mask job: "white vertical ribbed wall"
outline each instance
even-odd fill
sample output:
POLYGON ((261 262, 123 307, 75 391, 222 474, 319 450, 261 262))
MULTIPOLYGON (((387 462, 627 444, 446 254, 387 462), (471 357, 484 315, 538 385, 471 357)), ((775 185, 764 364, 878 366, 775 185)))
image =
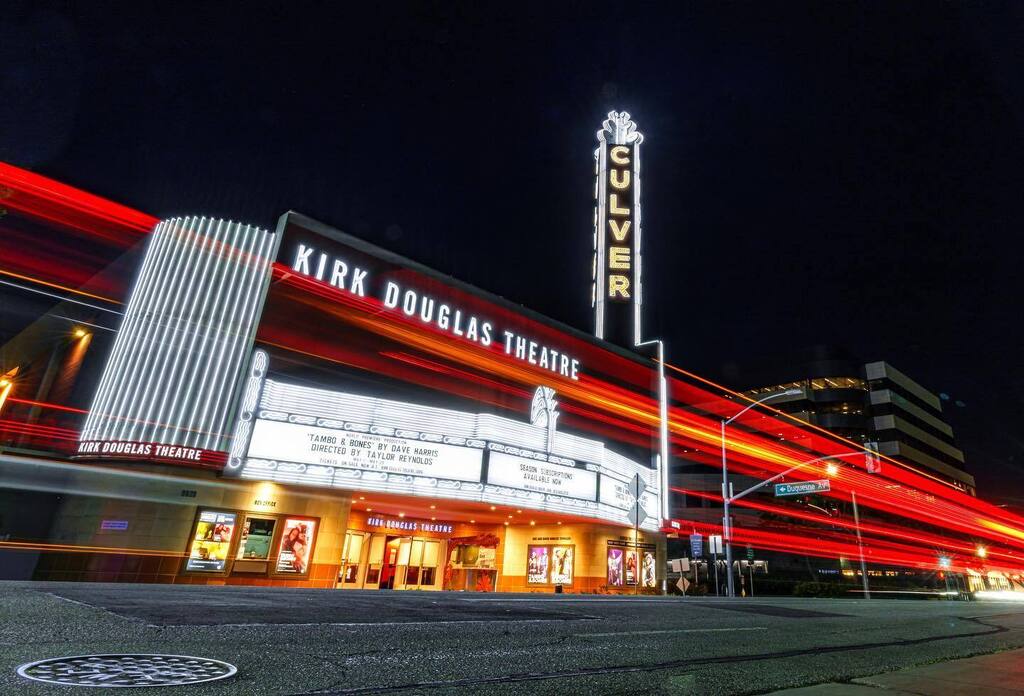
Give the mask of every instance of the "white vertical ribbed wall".
POLYGON ((245 369, 268 281, 276 245, 275 235, 258 227, 203 217, 186 217, 161 221, 150 238, 143 263, 81 435, 80 441, 108 440, 159 443, 224 451, 235 393, 245 369))

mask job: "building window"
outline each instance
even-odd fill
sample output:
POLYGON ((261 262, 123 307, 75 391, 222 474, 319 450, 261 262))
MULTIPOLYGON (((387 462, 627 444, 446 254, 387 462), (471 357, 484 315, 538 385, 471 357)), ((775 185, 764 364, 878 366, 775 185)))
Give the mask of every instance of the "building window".
POLYGON ((821 404, 817 406, 816 412, 820 414, 832 414, 860 416, 864 413, 862 404, 854 402, 837 402, 833 403, 821 404))
POLYGON ((810 380, 811 388, 815 390, 832 389, 854 389, 867 390, 867 384, 865 380, 859 378, 849 377, 819 377, 810 380))
POLYGON ((752 389, 746 392, 747 396, 759 395, 771 393, 782 392, 791 389, 803 389, 807 386, 806 381, 794 381, 788 383, 752 389))

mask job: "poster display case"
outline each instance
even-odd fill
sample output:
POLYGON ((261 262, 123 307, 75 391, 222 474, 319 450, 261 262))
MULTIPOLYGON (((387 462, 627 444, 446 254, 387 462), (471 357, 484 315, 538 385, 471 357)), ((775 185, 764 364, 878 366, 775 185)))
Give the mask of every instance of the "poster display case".
POLYGON ((625 538, 615 540, 609 540, 607 548, 607 583, 609 587, 638 586, 648 588, 656 588, 657 566, 656 548, 654 544, 646 543, 635 543, 625 538))
POLYGON ((278 542, 276 562, 274 568, 275 575, 304 576, 308 575, 316 539, 317 519, 290 517, 283 521, 282 533, 278 542))
POLYGON ((225 576, 239 574, 297 577, 307 577, 314 550, 319 519, 215 509, 199 508, 189 539, 182 571, 187 574, 216 574, 225 576))
POLYGON ((574 567, 574 546, 553 546, 551 553, 551 572, 550 579, 552 584, 561 585, 572 585, 573 581, 574 567))
POLYGON ((217 510, 201 509, 194 524, 185 565, 186 572, 213 573, 222 574, 226 571, 237 518, 237 513, 217 510))
POLYGON ((647 588, 656 588, 656 559, 654 551, 642 551, 641 574, 641 586, 647 588))
POLYGON ((526 584, 537 585, 572 585, 574 576, 575 560, 575 545, 528 545, 526 584))
POLYGON ((624 568, 624 548, 609 547, 607 550, 607 582, 610 587, 623 587, 625 583, 624 568))
POLYGON ((550 560, 549 547, 530 545, 528 549, 527 572, 527 584, 547 584, 548 582, 550 560))

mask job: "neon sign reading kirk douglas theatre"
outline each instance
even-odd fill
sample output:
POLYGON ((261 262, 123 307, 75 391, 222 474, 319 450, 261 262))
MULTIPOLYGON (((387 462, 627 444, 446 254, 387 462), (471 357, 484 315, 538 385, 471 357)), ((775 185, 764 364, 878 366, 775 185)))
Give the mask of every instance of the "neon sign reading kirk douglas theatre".
POLYGON ((555 348, 509 330, 499 328, 488 318, 477 316, 442 297, 436 297, 389 280, 375 284, 371 271, 351 264, 345 259, 322 250, 311 244, 297 243, 286 262, 293 272, 327 283, 343 291, 362 297, 373 296, 380 300, 385 308, 432 326, 459 338, 482 346, 502 349, 506 355, 570 379, 579 380, 580 362, 555 348))

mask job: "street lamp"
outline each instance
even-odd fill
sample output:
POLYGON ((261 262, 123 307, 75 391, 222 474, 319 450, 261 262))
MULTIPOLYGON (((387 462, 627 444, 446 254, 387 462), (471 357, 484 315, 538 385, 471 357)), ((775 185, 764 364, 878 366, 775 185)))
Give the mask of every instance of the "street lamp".
POLYGON ((735 597, 735 587, 732 572, 731 526, 729 511, 730 502, 730 491, 728 479, 726 443, 726 426, 754 407, 767 401, 785 396, 794 396, 802 394, 803 390, 794 388, 779 393, 771 394, 754 401, 730 418, 722 420, 720 425, 721 437, 722 485, 722 495, 724 503, 723 516, 723 532, 726 555, 727 597, 735 597))
POLYGON ((4 374, 0 375, 0 409, 1 411, 13 387, 13 380, 20 369, 16 367, 4 374))
MULTIPOLYGON (((723 498, 726 507, 730 504, 776 481, 797 470, 815 463, 836 459, 865 455, 861 452, 850 452, 841 454, 824 456, 805 461, 791 467, 780 473, 760 482, 738 494, 723 498)), ((859 515, 855 491, 851 490, 851 494, 859 552, 865 598, 870 600, 870 595, 861 535, 859 515)), ((826 472, 830 477, 838 474, 839 468, 837 464, 831 463, 826 466, 826 472)), ((731 573, 731 563, 729 569, 731 573)))

